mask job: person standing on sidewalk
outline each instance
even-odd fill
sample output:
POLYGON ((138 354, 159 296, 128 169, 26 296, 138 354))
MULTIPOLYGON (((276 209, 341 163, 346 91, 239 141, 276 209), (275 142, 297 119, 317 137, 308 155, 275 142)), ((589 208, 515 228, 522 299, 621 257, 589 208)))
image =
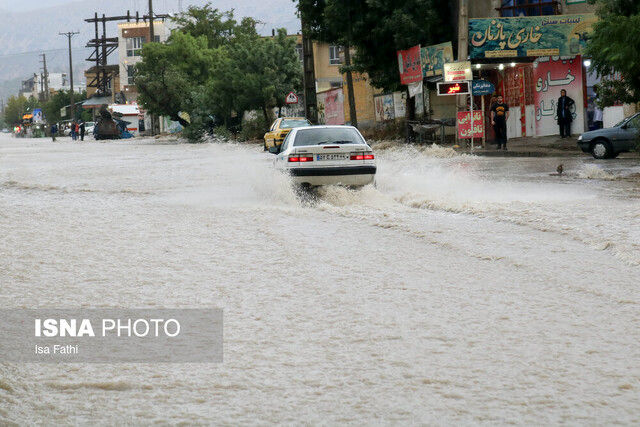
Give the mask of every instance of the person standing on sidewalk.
POLYGON ((497 100, 491 107, 491 123, 493 126, 496 137, 497 149, 502 149, 507 150, 507 128, 506 123, 509 116, 509 108, 507 104, 503 102, 503 97, 498 94, 497 100))
POLYGON ((84 141, 85 131, 85 123, 86 122, 82 121, 79 126, 80 138, 81 141, 84 141))
POLYGON ((574 100, 566 95, 566 90, 563 89, 557 103, 557 113, 558 123, 560 130, 560 134, 561 138, 570 137, 571 135, 571 123, 573 119, 571 109, 575 104, 574 100))
POLYGON ((596 129, 602 129, 603 127, 603 112, 601 108, 596 104, 594 110, 593 122, 596 129))

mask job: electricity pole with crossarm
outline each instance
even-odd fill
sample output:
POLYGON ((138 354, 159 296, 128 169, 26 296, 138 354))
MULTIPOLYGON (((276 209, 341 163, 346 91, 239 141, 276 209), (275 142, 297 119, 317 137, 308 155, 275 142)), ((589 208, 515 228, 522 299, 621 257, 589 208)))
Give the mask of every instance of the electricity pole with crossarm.
POLYGON ((69 58, 69 65, 70 87, 70 117, 72 121, 75 116, 74 90, 73 83, 73 64, 72 59, 71 38, 75 35, 80 33, 78 32, 68 32, 64 33, 59 33, 59 35, 67 36, 68 40, 69 58))

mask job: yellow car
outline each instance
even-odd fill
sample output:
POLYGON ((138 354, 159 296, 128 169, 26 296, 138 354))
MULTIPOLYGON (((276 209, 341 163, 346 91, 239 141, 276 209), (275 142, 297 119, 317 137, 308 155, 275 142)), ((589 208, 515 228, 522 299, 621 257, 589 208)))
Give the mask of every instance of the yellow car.
POLYGON ((284 139, 291 129, 298 127, 311 126, 311 123, 306 118, 300 117, 282 117, 284 118, 279 118, 274 121, 269 131, 264 136, 264 150, 267 151, 271 147, 277 146, 281 145, 284 139))

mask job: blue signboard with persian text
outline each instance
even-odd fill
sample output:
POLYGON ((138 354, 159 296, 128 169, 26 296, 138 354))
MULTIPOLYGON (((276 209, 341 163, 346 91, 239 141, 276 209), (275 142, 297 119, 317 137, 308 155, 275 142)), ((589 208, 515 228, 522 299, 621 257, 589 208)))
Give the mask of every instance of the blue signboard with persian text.
POLYGON ((472 91, 473 95, 490 95, 494 93, 495 89, 494 85, 490 82, 485 80, 472 80, 472 91))

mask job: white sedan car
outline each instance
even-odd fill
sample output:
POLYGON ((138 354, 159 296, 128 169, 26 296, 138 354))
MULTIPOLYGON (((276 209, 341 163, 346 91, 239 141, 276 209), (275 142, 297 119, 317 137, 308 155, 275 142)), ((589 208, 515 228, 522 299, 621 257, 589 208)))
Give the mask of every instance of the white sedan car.
POLYGON ((272 147, 268 150, 277 156, 275 163, 277 167, 286 171, 291 175, 294 183, 304 186, 338 185, 353 186, 363 186, 374 182, 376 170, 375 158, 372 150, 358 130, 351 126, 309 126, 292 129, 280 147, 272 147))

